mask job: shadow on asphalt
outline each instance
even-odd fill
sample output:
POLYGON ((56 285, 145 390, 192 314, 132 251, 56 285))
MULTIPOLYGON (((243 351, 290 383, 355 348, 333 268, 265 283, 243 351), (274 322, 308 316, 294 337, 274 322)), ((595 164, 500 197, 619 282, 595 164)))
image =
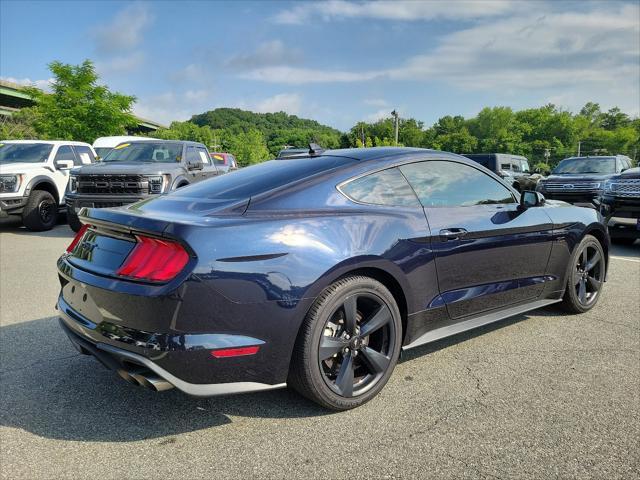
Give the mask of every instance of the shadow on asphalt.
POLYGON ((76 441, 125 442, 166 437, 219 426, 231 423, 230 416, 277 419, 319 416, 333 413, 323 409, 290 390, 285 389, 268 392, 207 398, 191 397, 175 389, 158 393, 128 384, 119 378, 116 373, 106 369, 92 357, 77 353, 61 330, 56 316, 18 324, 0 327, 0 364, 2 371, 0 378, 0 424, 5 427, 21 429, 45 438, 76 441))
POLYGON ((67 224, 65 215, 60 215, 56 226, 52 230, 39 232, 30 231, 23 226, 20 218, 6 218, 0 219, 0 233, 11 233, 20 235, 50 238, 72 238, 75 234, 67 224))

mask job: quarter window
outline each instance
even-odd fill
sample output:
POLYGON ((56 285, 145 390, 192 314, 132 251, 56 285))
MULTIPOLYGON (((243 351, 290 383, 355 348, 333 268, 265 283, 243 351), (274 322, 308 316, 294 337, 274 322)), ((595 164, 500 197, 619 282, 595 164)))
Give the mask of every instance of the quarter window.
POLYGON ((396 168, 392 168, 358 178, 342 186, 341 191, 351 199, 361 203, 396 206, 420 206, 415 194, 400 171, 396 168))
POLYGON ((400 169, 413 188, 424 207, 450 207, 515 203, 514 196, 506 187, 488 175, 475 168, 465 164, 448 161, 428 161, 409 164, 400 167, 400 169))

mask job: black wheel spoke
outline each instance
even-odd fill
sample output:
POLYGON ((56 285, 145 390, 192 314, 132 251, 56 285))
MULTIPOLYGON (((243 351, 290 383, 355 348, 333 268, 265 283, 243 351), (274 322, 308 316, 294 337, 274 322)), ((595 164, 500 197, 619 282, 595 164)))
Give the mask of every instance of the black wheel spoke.
POLYGON ((340 367, 340 370, 336 379, 336 385, 341 395, 345 397, 351 397, 353 393, 354 370, 352 353, 346 353, 340 367))
POLYGON ((355 332, 356 327, 357 309, 357 298, 356 294, 346 298, 343 306, 345 317, 345 330, 352 336, 355 332))
POLYGON ((594 254, 588 262, 586 263, 585 268, 586 271, 590 271, 600 262, 601 258, 600 252, 596 250, 594 254))
POLYGON ((348 346, 348 341, 340 337, 334 337, 323 335, 320 342, 319 353, 319 359, 324 360, 328 359, 348 346))
POLYGON ((391 359, 381 353, 369 347, 364 347, 360 352, 365 363, 369 369, 371 373, 381 373, 385 371, 391 359))
POLYGON ((386 305, 382 305, 371 318, 364 323, 361 328, 360 335, 362 337, 366 337, 390 322, 392 320, 391 313, 389 309, 386 305))
POLYGON ((581 279, 578 290, 578 297, 581 303, 585 304, 587 300, 586 297, 586 281, 585 279, 581 279))
POLYGON ((588 276, 586 280, 587 280, 588 285, 591 287, 592 291, 596 292, 600 290, 601 284, 601 282, 600 282, 593 277, 592 276, 588 276))

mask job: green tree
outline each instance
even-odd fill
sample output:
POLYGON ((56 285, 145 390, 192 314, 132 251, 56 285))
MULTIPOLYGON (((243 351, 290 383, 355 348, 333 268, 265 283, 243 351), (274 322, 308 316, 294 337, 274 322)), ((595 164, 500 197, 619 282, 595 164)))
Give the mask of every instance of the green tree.
POLYGON ((238 161, 241 166, 246 166, 259 163, 272 157, 267 148, 263 133, 256 129, 252 129, 248 131, 230 135, 226 140, 227 151, 235 155, 238 161))
POLYGON ((135 97, 112 92, 105 86, 98 84, 98 78, 92 61, 86 60, 80 65, 72 65, 59 62, 52 62, 49 67, 54 77, 51 94, 31 87, 24 90, 36 101, 35 106, 29 108, 26 114, 31 115, 33 127, 39 136, 44 138, 74 140, 90 142, 101 136, 124 134, 127 128, 136 125, 136 121, 131 112, 135 97))

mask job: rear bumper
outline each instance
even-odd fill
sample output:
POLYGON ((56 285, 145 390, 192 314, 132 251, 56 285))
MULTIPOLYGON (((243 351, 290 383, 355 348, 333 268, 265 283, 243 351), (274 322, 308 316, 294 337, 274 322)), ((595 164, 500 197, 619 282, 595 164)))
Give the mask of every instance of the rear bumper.
MULTIPOLYGON (((210 396, 270 390, 284 387, 286 383, 272 384, 250 381, 241 381, 213 383, 193 383, 183 380, 174 369, 163 368, 160 364, 170 359, 172 365, 176 365, 176 355, 182 358, 178 366, 184 368, 190 365, 195 369, 200 369, 202 365, 193 364, 198 361, 208 362, 209 368, 216 369, 216 361, 243 362, 244 358, 215 360, 208 352, 213 349, 265 343, 257 339, 236 335, 182 335, 174 341, 156 343, 144 342, 158 336, 147 332, 128 330, 124 332, 114 325, 97 325, 73 309, 60 296, 57 306, 59 313, 61 326, 74 346, 82 353, 93 355, 106 367, 117 372, 120 376, 134 383, 136 379, 141 385, 160 390, 174 387, 192 396, 210 396), (195 342, 207 345, 188 345, 184 342, 195 342), (183 349, 176 352, 176 348, 183 349)), ((247 361, 253 363, 254 358, 247 361)), ((244 368, 252 368, 245 364, 244 368)))

